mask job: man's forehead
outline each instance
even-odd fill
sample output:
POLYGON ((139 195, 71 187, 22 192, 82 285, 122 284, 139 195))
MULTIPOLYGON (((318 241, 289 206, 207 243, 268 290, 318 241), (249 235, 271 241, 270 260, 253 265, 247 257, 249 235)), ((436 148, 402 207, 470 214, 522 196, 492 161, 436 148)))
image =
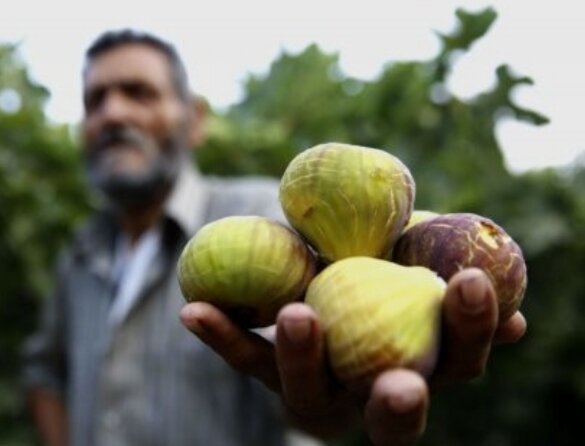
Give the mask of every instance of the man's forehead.
POLYGON ((142 80, 164 86, 171 86, 171 70, 166 55, 159 50, 146 44, 138 43, 125 43, 104 51, 87 61, 83 75, 83 82, 86 87, 132 80, 142 80))

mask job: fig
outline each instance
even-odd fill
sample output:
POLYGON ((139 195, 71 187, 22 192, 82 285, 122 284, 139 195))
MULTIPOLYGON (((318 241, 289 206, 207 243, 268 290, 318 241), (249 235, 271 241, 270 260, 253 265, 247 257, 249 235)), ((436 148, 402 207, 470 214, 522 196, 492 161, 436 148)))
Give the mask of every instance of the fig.
POLYGON ((301 299, 309 282, 315 274, 316 260, 300 236, 282 224, 260 216, 231 216, 214 221, 202 227, 185 246, 177 264, 177 273, 181 291, 187 301, 205 301, 216 305, 241 326, 249 328, 265 327, 274 323, 278 311, 284 304, 301 299))
POLYGON ((378 149, 339 143, 325 143, 305 150, 295 157, 288 165, 281 180, 280 189, 280 200, 282 208, 289 222, 319 254, 326 264, 349 256, 364 256, 385 258, 411 215, 415 193, 415 183, 408 168, 396 157, 387 152, 378 149))
POLYGON ((462 268, 475 267, 483 270, 492 281, 498 300, 500 321, 505 321, 517 311, 524 297, 527 284, 527 270, 521 248, 503 229, 489 218, 471 213, 453 213, 438 216, 419 223, 404 232, 394 247, 392 260, 403 265, 418 265, 427 267, 438 273, 446 281, 462 268))
POLYGON ((419 210, 415 209, 412 213, 410 218, 403 230, 403 232, 409 229, 416 224, 429 219, 441 215, 433 211, 425 210, 419 210))
POLYGON ((317 313, 323 330, 331 367, 336 377, 349 389, 359 394, 367 393, 375 377, 384 370, 396 367, 410 367, 428 376, 432 370, 436 357, 440 309, 446 286, 445 282, 435 273, 425 267, 407 267, 385 260, 368 257, 350 257, 330 264, 313 279, 307 290, 305 300, 317 313))

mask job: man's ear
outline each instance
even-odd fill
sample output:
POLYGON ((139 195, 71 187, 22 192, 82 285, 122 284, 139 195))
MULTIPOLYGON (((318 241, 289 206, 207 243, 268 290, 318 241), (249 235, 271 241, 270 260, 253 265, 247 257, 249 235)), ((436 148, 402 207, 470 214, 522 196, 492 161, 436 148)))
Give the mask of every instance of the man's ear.
POLYGON ((191 109, 191 123, 189 136, 191 147, 196 148, 200 146, 205 142, 206 136, 206 122, 209 110, 209 105, 206 99, 198 95, 193 95, 189 105, 191 109))

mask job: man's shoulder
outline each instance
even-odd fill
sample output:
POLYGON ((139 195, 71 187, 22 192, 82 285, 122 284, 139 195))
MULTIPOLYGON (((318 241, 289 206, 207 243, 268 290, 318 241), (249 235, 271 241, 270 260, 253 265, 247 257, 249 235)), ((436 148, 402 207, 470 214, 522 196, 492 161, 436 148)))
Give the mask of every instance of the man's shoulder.
POLYGON ((111 242, 114 238, 115 228, 115 223, 113 218, 108 212, 102 211, 96 211, 80 222, 73 232, 69 243, 65 248, 64 253, 70 256, 75 256, 93 251, 96 247, 100 247, 111 242))
POLYGON ((279 179, 263 176, 223 177, 215 177, 211 176, 206 178, 210 194, 209 207, 210 215, 212 219, 228 215, 240 215, 247 214, 262 215, 280 220, 284 219, 283 217, 278 196, 279 192, 279 179))
POLYGON ((242 195, 267 194, 278 194, 279 180, 273 177, 254 175, 248 176, 232 177, 207 176, 206 179, 212 190, 217 193, 224 194, 226 190, 242 195))
POLYGON ((97 236, 109 234, 115 229, 115 220, 111 213, 105 210, 96 210, 79 223, 74 232, 74 240, 94 239, 97 236))

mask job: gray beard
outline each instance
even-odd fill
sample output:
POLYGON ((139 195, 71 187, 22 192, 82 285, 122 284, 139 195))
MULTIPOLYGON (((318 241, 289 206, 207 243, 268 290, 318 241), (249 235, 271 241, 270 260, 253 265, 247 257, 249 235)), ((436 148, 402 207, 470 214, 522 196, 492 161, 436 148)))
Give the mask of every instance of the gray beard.
POLYGON ((157 148, 154 142, 144 136, 136 130, 123 128, 105 132, 103 136, 86 153, 86 172, 90 186, 102 192, 110 205, 116 209, 124 210, 141 208, 159 200, 169 191, 179 174, 182 163, 188 161, 187 152, 176 140, 166 142, 164 147, 157 148), (130 143, 149 154, 154 154, 147 169, 138 173, 123 173, 113 172, 102 165, 101 156, 104 150, 114 150, 107 146, 121 142, 130 143))

